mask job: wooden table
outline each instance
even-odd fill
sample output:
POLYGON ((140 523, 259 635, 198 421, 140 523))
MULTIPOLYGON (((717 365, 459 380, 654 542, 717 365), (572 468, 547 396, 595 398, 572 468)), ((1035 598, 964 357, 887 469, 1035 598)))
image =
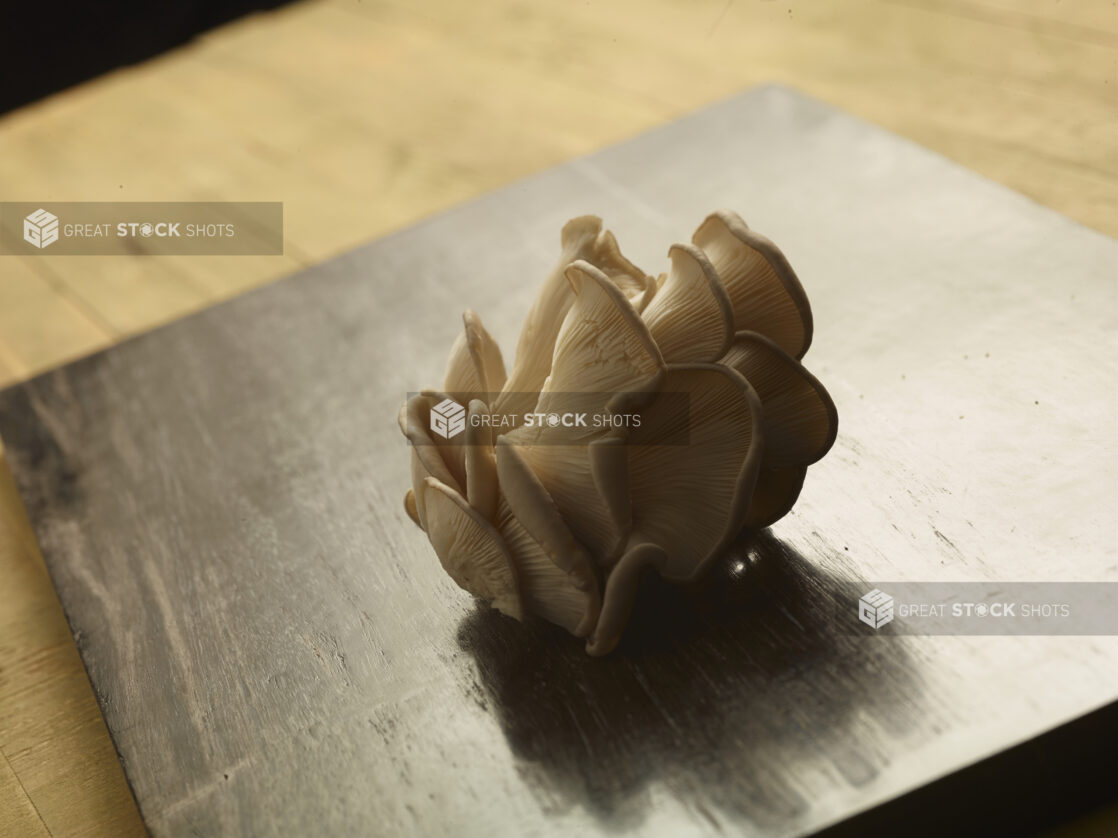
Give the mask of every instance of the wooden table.
MULTIPOLYGON (((12 381, 341 250, 500 183, 670 119, 755 81, 783 79, 921 142, 1114 236, 1118 217, 1114 56, 1118 29, 1112 4, 1015 3, 1011 9, 967 2, 847 3, 840 9, 772 3, 738 5, 715 3, 679 9, 645 3, 533 8, 518 4, 445 8, 335 3, 306 4, 227 28, 167 57, 79 88, 0 120, 0 176, 11 198, 283 199, 289 208, 288 257, 256 260, 4 260, 0 274, 0 375, 12 381), (446 140, 450 118, 455 119, 454 143, 446 140)), ((19 834, 121 833, 138 825, 85 677, 7 474, 0 481, 0 572, 6 584, 0 598, 0 804, 19 834)))
MULTIPOLYGON (((623 827, 639 835, 802 835, 879 805, 1118 699, 1118 637, 904 637, 857 623, 857 599, 880 580, 1115 581, 1112 415, 1118 244, 903 141, 780 87, 764 87, 602 152, 515 184, 286 280, 0 394, 0 432, 144 819, 155 834, 479 834, 603 834, 623 827), (605 216, 637 263, 658 265, 666 241, 684 239, 709 207, 747 202, 755 224, 781 241, 813 295, 817 329, 808 362, 829 385, 844 419, 834 453, 813 470, 793 517, 739 547, 741 563, 699 603, 654 589, 621 653, 597 662, 560 632, 524 627, 476 604, 447 578, 397 500, 409 470, 393 419, 402 395, 438 375, 458 322, 451 310, 474 304, 507 346, 535 290, 521 278, 547 273, 561 222, 591 206, 605 216)), ((1016 830, 1044 796, 1040 782, 1015 809, 1019 781, 1004 779, 918 814, 934 835, 950 827, 935 816, 1016 830)), ((1080 788, 1098 783, 1108 764, 1054 751, 1046 757, 1080 788)))

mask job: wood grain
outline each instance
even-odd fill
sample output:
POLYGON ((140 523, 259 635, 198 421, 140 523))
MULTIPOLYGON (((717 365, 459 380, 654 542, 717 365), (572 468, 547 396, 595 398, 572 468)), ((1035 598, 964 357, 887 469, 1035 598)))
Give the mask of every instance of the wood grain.
POLYGON ((76 301, 94 323, 92 342, 28 340, 20 334, 25 311, 0 289, 0 355, 18 360, 0 364, 1 382, 20 378, 316 262, 504 183, 674 119, 755 83, 784 81, 919 142, 1104 232, 1118 236, 1118 7, 1106 0, 1072 3, 1044 0, 999 5, 971 0, 853 0, 839 4, 785 2, 619 2, 555 4, 502 0, 480 3, 327 0, 301 4, 225 27, 142 67, 123 70, 0 119, 0 181, 12 200, 284 200, 286 207, 287 256, 235 259, 34 259, 30 266, 48 285, 35 288, 37 319, 48 335, 68 327, 68 305, 76 301))
POLYGON ((1116 243, 918 148, 808 99, 771 86, 515 185, 259 291, 0 394, 0 433, 145 820, 154 833, 485 834, 796 834, 818 828, 1026 739, 1118 697, 1118 645, 1112 637, 868 637, 845 630, 868 579, 1115 579, 1112 439, 1116 243), (739 546, 744 574, 729 571, 697 602, 654 588, 623 655, 592 662, 564 635, 480 611, 443 573, 399 501, 409 473, 393 416, 405 392, 437 381, 464 305, 476 307, 495 336, 509 347, 536 284, 551 264, 561 221, 592 208, 605 216, 632 258, 652 271, 712 206, 741 206, 755 227, 780 242, 812 296, 817 333, 806 363, 828 384, 843 418, 836 450, 812 471, 795 514, 770 534, 739 546))
MULTIPOLYGON (((941 0, 757 3, 671 2, 573 4, 471 3, 467 13, 446 2, 418 4, 333 1, 305 4, 228 26, 159 59, 107 76, 0 118, 0 180, 6 199, 284 199, 289 222, 286 258, 95 260, 0 259, 0 383, 16 381, 345 249, 496 185, 664 122, 754 82, 782 79, 939 151, 1099 230, 1118 236, 1118 116, 1115 47, 1118 9, 1109 1, 1014 0, 1013 4, 941 0)), ((34 755, 48 776, 99 750, 106 734, 99 722, 73 728, 66 713, 90 695, 75 655, 57 657, 47 667, 20 668, 24 647, 0 641, 0 671, 30 699, 9 704, 0 731, 0 752, 11 749, 9 730, 52 718, 34 755), (74 685, 70 693, 42 690, 43 683, 74 685)), ((21 542, 30 529, 13 495, 5 495, 6 526, 0 528, 0 614, 23 613, 23 602, 50 601, 44 577, 19 569, 39 560, 21 542)), ((112 823, 83 816, 100 805, 91 789, 114 788, 109 781, 71 788, 55 822, 114 836, 112 823)), ((61 636, 66 630, 58 609, 43 606, 25 617, 61 636)), ((88 764, 91 775, 120 779, 114 758, 88 764)), ((22 788, 4 787, 3 799, 30 802, 22 788)))
POLYGON ((0 600, 0 823, 0 835, 16 837, 82 835, 131 836, 145 833, 99 710, 5 460, 0 456, 0 576, 5 582, 0 600))

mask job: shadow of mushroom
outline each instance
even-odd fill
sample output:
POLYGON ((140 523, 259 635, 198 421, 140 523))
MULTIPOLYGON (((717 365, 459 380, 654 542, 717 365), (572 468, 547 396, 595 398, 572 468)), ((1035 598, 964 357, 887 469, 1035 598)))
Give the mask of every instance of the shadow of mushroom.
POLYGON ((649 804, 651 786, 658 782, 717 826, 719 810, 733 820, 746 819, 761 827, 786 824, 805 812, 820 769, 857 787, 871 780, 886 757, 888 741, 910 729, 923 692, 904 638, 867 637, 853 607, 864 590, 853 580, 823 571, 766 531, 736 543, 699 589, 681 590, 647 577, 621 647, 608 658, 590 658, 560 630, 543 622, 521 626, 486 608, 470 614, 459 627, 459 645, 476 660, 479 678, 525 777, 547 811, 565 811, 579 804, 607 826, 622 828, 640 823, 649 804))

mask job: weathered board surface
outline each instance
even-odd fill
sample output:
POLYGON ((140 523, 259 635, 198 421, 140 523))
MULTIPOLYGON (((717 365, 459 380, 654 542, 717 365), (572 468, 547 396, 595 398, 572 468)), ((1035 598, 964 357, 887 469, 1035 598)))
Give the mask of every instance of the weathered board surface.
POLYGON ((1116 580, 1114 501, 1118 244, 876 128, 781 88, 758 89, 624 144, 521 182, 319 267, 0 393, 0 434, 141 812, 154 835, 436 834, 803 834, 870 808, 1118 699, 1118 639, 1110 637, 907 637, 849 632, 846 618, 866 580, 1116 580), (557 252, 558 228, 571 215, 600 213, 633 259, 653 273, 711 208, 730 206, 783 247, 812 297, 817 332, 806 362, 836 397, 841 421, 836 449, 811 471, 795 513, 739 551, 745 571, 718 570, 709 590, 682 596, 652 585, 621 652, 593 661, 562 633, 481 610, 448 579, 400 503, 410 471, 395 417, 405 392, 437 383, 463 307, 474 307, 510 354, 522 315, 557 252))

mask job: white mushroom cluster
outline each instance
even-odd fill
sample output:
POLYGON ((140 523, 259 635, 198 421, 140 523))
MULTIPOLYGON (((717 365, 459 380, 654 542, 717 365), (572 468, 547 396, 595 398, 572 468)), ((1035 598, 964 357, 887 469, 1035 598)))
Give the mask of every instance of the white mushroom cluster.
POLYGON ((746 528, 766 527, 788 513, 800 493, 807 467, 829 451, 837 430, 837 412, 828 393, 800 362, 812 340, 812 317, 805 292, 780 250, 731 211, 718 211, 705 218, 689 243, 670 247, 670 270, 654 279, 627 260, 599 218, 587 215, 568 222, 562 230, 560 259, 541 289, 524 323, 511 372, 506 375, 500 349, 472 310, 464 313, 464 329, 452 347, 442 391, 427 390, 410 398, 400 413, 400 425, 410 442, 413 485, 404 498, 408 514, 427 534, 444 569, 462 588, 516 619, 536 614, 587 640, 589 654, 604 655, 616 646, 632 609, 640 575, 651 567, 671 582, 694 580, 746 528), (633 422, 563 426, 515 421, 517 417, 554 415, 561 411, 638 418, 633 422), (447 432, 447 404, 457 425, 447 432))

